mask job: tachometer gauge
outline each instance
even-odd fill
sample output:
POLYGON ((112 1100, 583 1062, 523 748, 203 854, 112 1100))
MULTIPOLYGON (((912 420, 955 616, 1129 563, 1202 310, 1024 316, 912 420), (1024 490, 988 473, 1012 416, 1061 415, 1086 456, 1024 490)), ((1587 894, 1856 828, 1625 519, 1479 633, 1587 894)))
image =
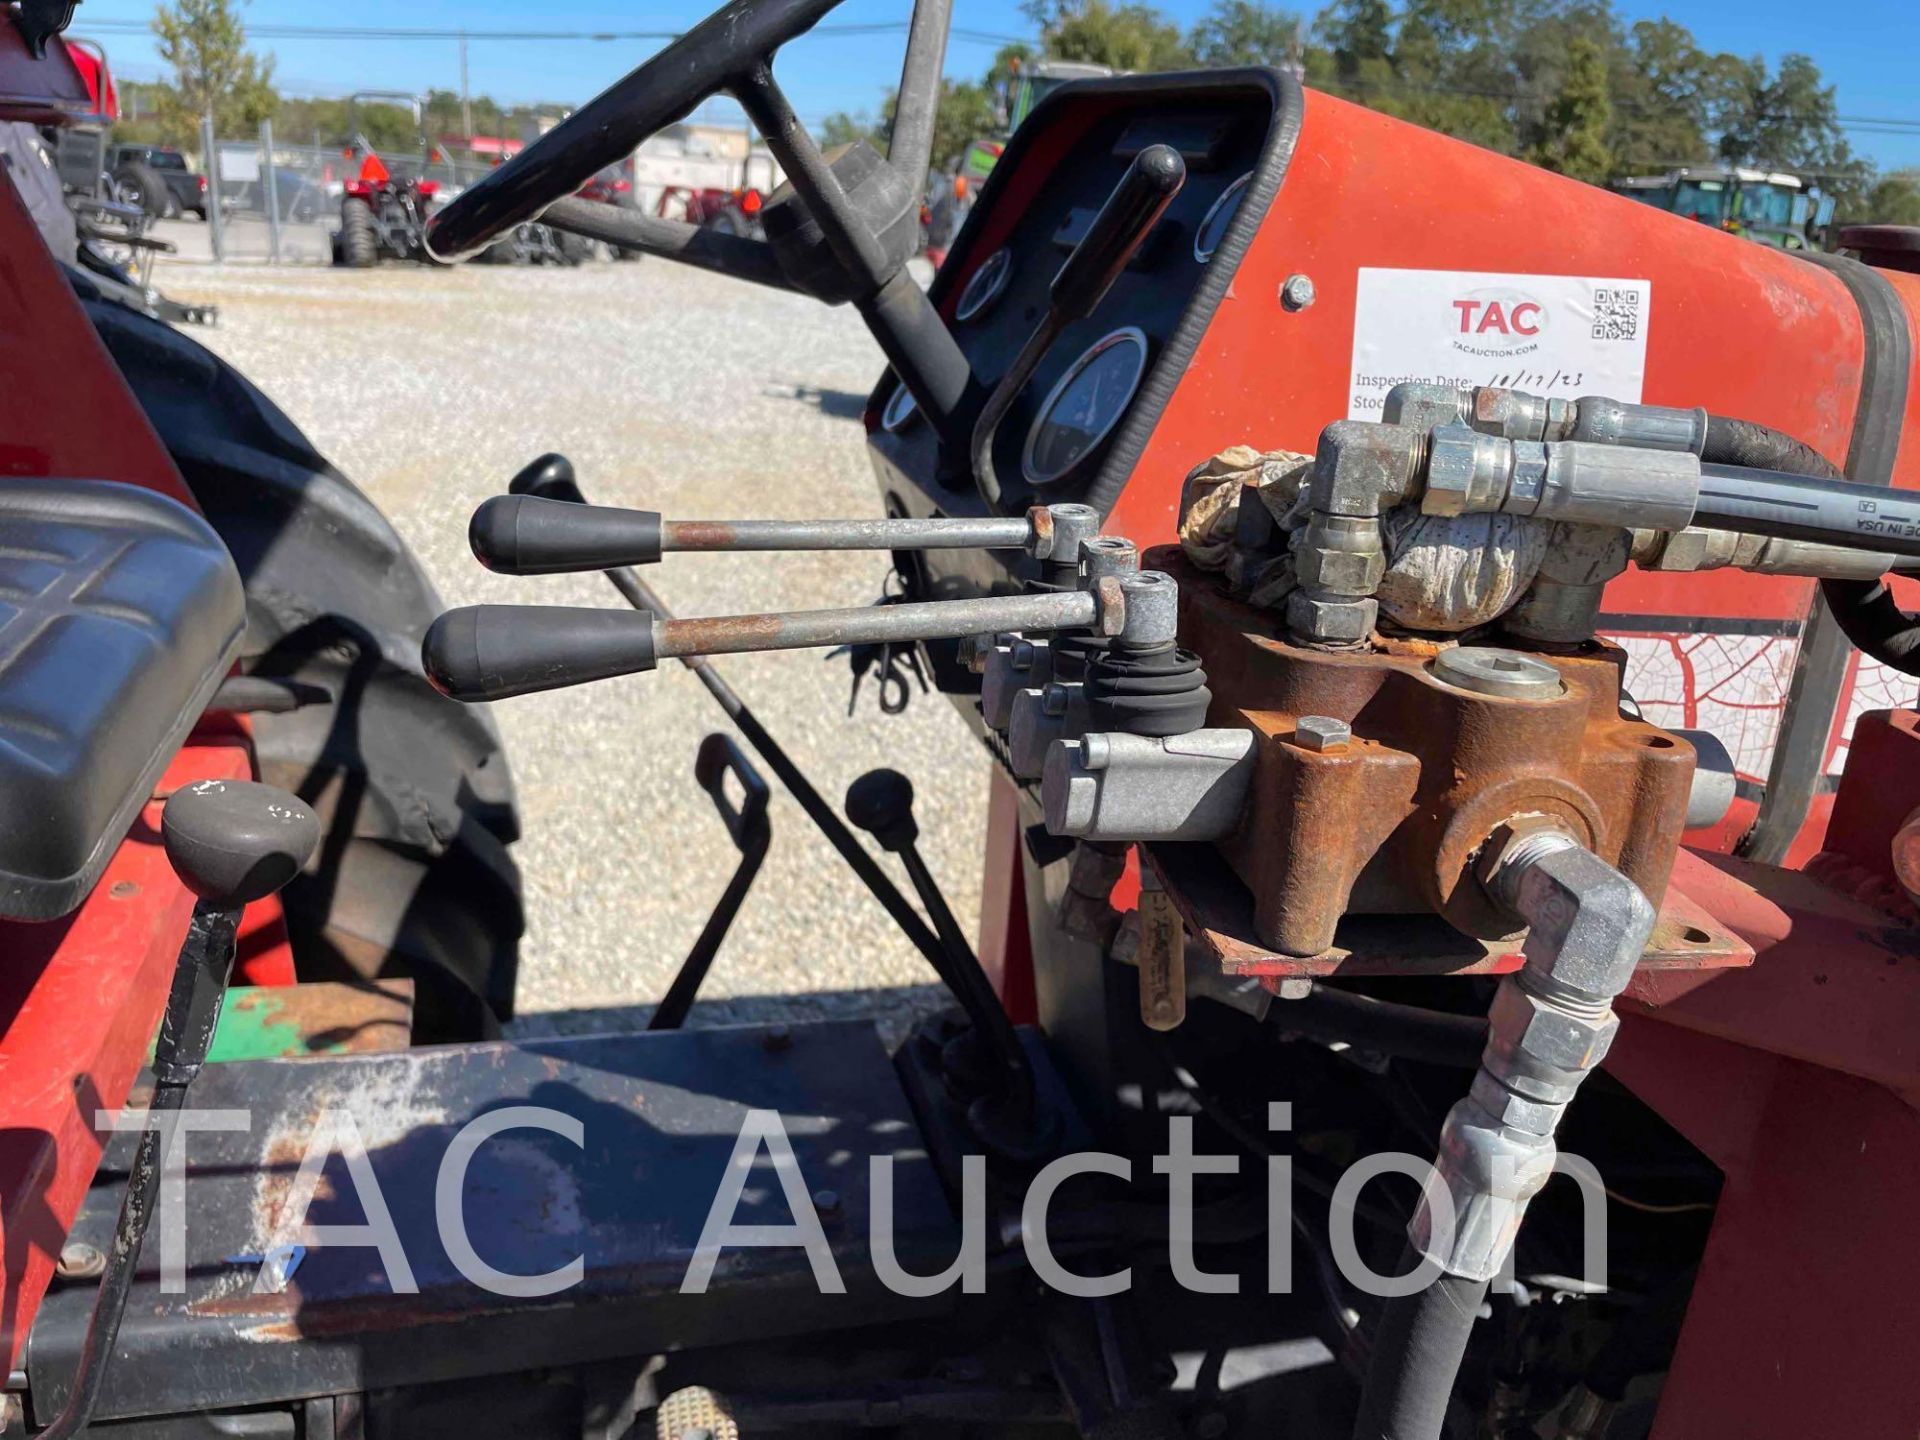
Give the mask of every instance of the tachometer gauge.
POLYGON ((965 322, 979 315, 995 302, 1005 290, 1013 269, 1012 249, 1004 247, 991 256, 970 276, 957 303, 955 315, 957 321, 965 322))
POLYGON ((899 433, 918 413, 915 399, 903 382, 895 387, 884 407, 880 419, 882 428, 891 433, 899 433))
POLYGON ((1124 414, 1145 371, 1147 356, 1147 339, 1138 327, 1126 327, 1103 337, 1078 358, 1045 399, 1026 439, 1022 462, 1023 472, 1029 484, 1038 487, 1059 481, 1104 439, 1124 414))
POLYGON ((1253 176, 1250 172, 1236 180, 1216 198, 1197 230, 1194 243, 1194 256, 1197 261, 1207 262, 1222 242, 1231 223, 1235 217, 1246 188, 1253 176))

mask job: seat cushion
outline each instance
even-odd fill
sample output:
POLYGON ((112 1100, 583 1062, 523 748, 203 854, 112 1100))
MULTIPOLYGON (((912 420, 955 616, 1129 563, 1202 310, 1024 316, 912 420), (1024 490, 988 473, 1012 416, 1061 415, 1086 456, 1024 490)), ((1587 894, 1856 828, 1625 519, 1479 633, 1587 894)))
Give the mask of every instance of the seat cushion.
POLYGON ((239 576, 223 543, 199 515, 154 491, 105 481, 54 479, 0 479, 0 917, 45 920, 70 912, 85 897, 232 662, 244 629, 244 598, 239 576))

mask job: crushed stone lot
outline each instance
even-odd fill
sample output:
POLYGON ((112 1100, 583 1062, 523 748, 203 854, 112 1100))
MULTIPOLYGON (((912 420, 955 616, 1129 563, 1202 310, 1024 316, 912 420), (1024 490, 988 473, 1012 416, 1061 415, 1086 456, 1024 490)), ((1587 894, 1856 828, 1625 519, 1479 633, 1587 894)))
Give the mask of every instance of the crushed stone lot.
MULTIPOLYGON (((486 573, 466 548, 467 516, 529 460, 548 449, 569 454, 590 498, 685 518, 875 516, 881 512, 856 417, 884 361, 855 313, 651 260, 560 269, 386 267, 365 273, 306 267, 166 265, 155 279, 174 298, 220 306, 219 325, 190 332, 261 386, 392 519, 450 605, 485 602, 612 606, 622 603, 599 575, 519 579, 486 573)), ((655 674, 500 702, 494 708, 519 785, 527 924, 519 986, 520 1034, 629 1028, 664 991, 737 862, 725 828, 691 775, 697 745, 726 719, 691 673, 665 664, 655 674)), ((876 1013, 890 1030, 936 1001, 928 967, 772 778, 772 851, 704 987, 695 1022, 876 1013)), ((864 769, 889 764, 913 778, 925 854, 964 924, 977 917, 988 773, 986 758, 945 699, 919 694, 904 716, 882 716, 869 681, 850 720, 846 663, 806 651, 722 659, 722 671, 833 804, 864 769)), ((675 555, 648 573, 669 604, 687 616, 867 604, 880 593, 882 555, 675 555)), ((904 892, 906 877, 880 857, 904 892)))

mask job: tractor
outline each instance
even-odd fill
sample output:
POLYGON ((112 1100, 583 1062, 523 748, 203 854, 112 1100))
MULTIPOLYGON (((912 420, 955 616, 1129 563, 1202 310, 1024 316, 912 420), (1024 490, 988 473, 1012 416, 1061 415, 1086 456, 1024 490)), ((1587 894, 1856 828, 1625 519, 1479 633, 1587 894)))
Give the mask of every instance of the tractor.
POLYGON ((404 92, 360 91, 347 98, 347 123, 351 138, 345 155, 360 162, 359 174, 343 183, 339 227, 333 239, 334 263, 355 268, 370 268, 385 258, 411 260, 424 259, 422 244, 425 224, 440 191, 440 183, 425 174, 437 155, 425 130, 426 97, 404 92), (397 179, 356 123, 359 107, 369 102, 408 109, 420 140, 421 154, 417 172, 397 179))
POLYGON ((1819 249, 1835 210, 1835 199, 1811 188, 1799 175, 1737 167, 1686 166, 1658 176, 1633 177, 1614 181, 1611 188, 1628 197, 1759 242, 1789 250, 1819 249))
MULTIPOLYGON (((1054 89, 1013 135, 927 291, 910 276, 951 5, 917 0, 888 145, 820 153, 775 77, 775 58, 836 0, 732 0, 427 220, 423 251, 450 264, 533 222, 858 312, 886 361, 863 411, 872 515, 755 517, 765 457, 746 457, 737 514, 693 518, 608 506, 529 415, 531 456, 466 523, 476 562, 506 577, 604 573, 620 604, 441 607, 386 523, 241 376, 161 323, 80 292, 4 205, 11 478, 0 494, 0 769, 4 992, 5 1424, 50 1435, 697 1437, 1650 1437, 1903 1435, 1920 1412, 1920 1371, 1898 1359, 1920 1289, 1910 1218, 1920 1200, 1920 616, 1916 237, 1856 236, 1884 265, 1770 249, 1315 92, 1271 68, 1090 78, 1054 89), (486 706, 580 684, 639 686, 677 660, 727 722, 688 758, 741 859, 646 1031, 511 1040, 514 799, 486 706), (751 709, 755 653, 840 646, 883 671, 908 653, 981 747, 983 904, 971 936, 922 850, 912 781, 879 755, 836 805, 751 709), (774 840, 776 781, 850 872, 843 895, 778 896, 797 946, 832 946, 837 906, 881 906, 951 1000, 892 1045, 861 1020, 702 1026, 700 987, 774 840), (583 183, 721 90, 738 99, 787 172, 755 240, 579 196, 583 183), (886 604, 792 614, 754 606, 754 555, 870 552, 886 604), (682 618, 663 595, 679 555, 737 554, 738 613, 682 618)), ((0 28, 11 117, 55 122, 79 103, 48 41, 71 6, 21 5, 0 28)))

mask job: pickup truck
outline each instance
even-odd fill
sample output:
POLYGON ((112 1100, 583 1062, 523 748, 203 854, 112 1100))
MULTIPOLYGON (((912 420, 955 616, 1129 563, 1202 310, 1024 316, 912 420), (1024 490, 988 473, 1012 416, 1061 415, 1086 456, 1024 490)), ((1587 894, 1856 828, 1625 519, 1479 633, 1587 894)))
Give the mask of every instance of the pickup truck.
POLYGON ((182 152, 168 147, 121 144, 109 146, 106 168, 127 202, 140 205, 157 218, 189 212, 206 219, 208 185, 205 177, 191 170, 182 152))

